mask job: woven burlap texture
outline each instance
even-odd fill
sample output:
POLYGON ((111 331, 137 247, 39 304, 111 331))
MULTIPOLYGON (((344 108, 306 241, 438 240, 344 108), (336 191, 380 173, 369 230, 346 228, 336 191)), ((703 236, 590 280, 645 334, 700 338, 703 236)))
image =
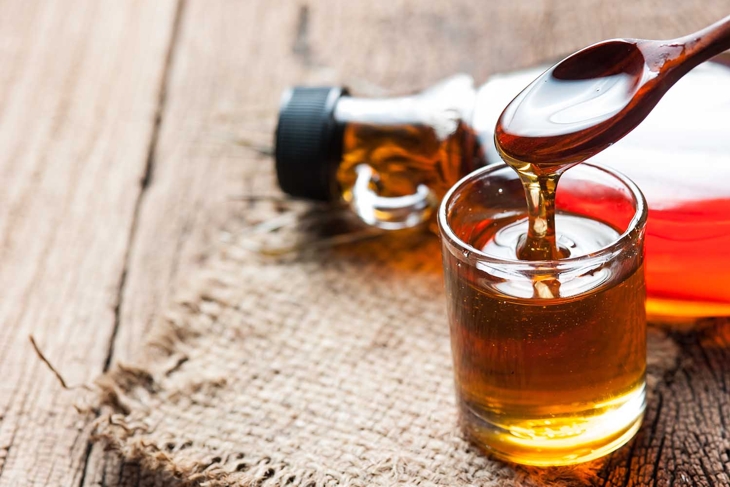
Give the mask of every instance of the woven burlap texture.
MULTIPOLYGON (((534 485, 546 480, 559 484, 590 483, 601 461, 576 468, 532 470, 507 465, 484 456, 462 439, 457 424, 439 244, 435 236, 402 238, 380 238, 367 242, 302 253, 295 258, 269 259, 241 249, 235 242, 222 244, 154 330, 135 364, 117 365, 99 380, 105 413, 96 424, 95 437, 127 459, 168 478, 198 485, 288 485, 295 486, 450 485, 534 485)), ((673 364, 675 352, 672 341, 650 333, 653 365, 657 372, 673 364)))

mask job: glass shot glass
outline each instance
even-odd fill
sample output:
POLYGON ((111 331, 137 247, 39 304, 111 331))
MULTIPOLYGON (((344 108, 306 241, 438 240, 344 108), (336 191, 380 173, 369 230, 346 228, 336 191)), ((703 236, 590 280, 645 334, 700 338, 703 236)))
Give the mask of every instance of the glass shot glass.
POLYGON ((636 184, 613 170, 583 163, 565 172, 558 185, 556 201, 556 228, 558 244, 572 253, 567 258, 551 261, 522 261, 515 258, 515 243, 527 229, 525 195, 518 173, 502 163, 488 166, 463 178, 446 195, 438 212, 457 399, 461 426, 468 439, 488 453, 513 462, 539 466, 566 465, 592 460, 623 446, 639 430, 645 407, 646 328, 643 262, 647 204, 636 184))

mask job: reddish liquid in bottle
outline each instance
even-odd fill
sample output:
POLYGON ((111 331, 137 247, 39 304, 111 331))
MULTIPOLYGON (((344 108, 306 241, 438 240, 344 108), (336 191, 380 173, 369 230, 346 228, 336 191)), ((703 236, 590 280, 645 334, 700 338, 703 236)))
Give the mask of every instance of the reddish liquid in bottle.
MULTIPOLYGON (((730 199, 717 199, 713 200, 689 201, 665 208, 650 209, 645 240, 646 255, 646 284, 649 297, 646 310, 650 316, 674 317, 695 316, 717 316, 730 314, 730 288, 727 284, 725 268, 718 272, 718 266, 728 266, 728 254, 726 249, 730 248, 730 199)), ((587 212, 585 200, 581 201, 569 194, 558 191, 555 205, 563 211, 579 213, 587 212)), ((617 207, 615 215, 605 209, 601 212, 603 221, 610 224, 620 221, 623 211, 617 207)))

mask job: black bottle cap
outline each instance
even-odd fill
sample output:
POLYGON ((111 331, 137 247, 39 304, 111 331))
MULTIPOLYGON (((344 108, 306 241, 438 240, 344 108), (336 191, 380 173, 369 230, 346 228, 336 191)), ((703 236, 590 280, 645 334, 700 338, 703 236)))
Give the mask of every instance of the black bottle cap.
POLYGON ((347 94, 347 89, 340 87, 294 87, 283 94, 281 102, 275 144, 275 157, 277 178, 281 189, 292 196, 325 201, 332 201, 339 198, 339 190, 336 183, 336 172, 342 156, 342 128, 334 118, 334 109, 339 98, 347 94))

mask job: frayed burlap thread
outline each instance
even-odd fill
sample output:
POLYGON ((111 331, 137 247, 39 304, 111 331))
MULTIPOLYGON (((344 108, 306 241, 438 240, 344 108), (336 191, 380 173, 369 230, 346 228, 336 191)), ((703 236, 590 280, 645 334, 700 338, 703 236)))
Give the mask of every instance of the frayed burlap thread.
MULTIPOLYGON (((391 486, 395 485, 502 486, 537 485, 547 481, 555 485, 591 485, 602 465, 600 461, 572 468, 522 469, 486 457, 461 438, 457 423, 438 239, 432 237, 386 238, 330 249, 316 250, 285 259, 266 259, 241 249, 235 242, 222 244, 159 323, 133 365, 118 364, 98 381, 104 413, 95 424, 95 438, 124 457, 165 478, 185 484, 210 486, 243 485, 314 487, 325 486, 391 486)), ((654 366, 658 373, 673 364, 677 353, 671 341, 653 333, 650 343, 657 351, 654 366)))

